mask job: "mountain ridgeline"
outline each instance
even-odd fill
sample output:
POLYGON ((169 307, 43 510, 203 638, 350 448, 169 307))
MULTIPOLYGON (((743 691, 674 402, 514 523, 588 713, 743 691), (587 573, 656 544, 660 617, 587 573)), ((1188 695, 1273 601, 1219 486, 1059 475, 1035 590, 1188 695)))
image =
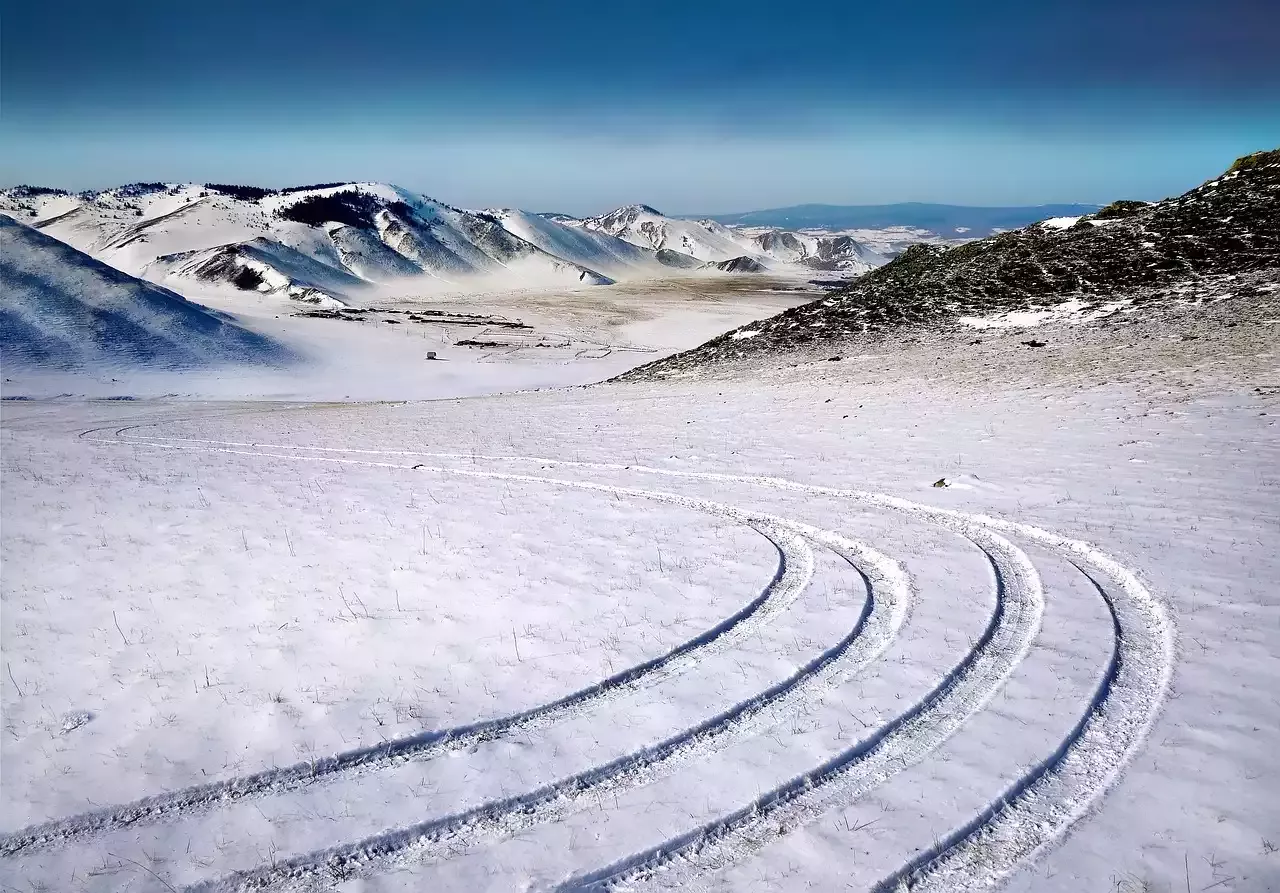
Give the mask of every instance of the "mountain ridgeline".
POLYGON ((609 285, 617 281, 668 277, 686 271, 715 275, 816 270, 860 274, 885 262, 885 258, 849 236, 824 237, 778 231, 746 233, 709 221, 684 221, 637 204, 594 218, 537 215, 515 209, 463 210, 392 185, 373 183, 328 183, 277 190, 231 184, 138 183, 99 192, 72 194, 56 189, 23 186, 0 191, 0 210, 123 271, 178 287, 205 284, 223 286, 327 306, 342 305, 372 284, 389 284, 405 294, 478 282, 483 287, 609 285))
POLYGON ((1280 149, 1276 149, 1243 156, 1225 173, 1182 195, 1157 202, 1118 201, 1075 220, 1059 218, 952 247, 918 244, 884 265, 823 298, 734 330, 691 350, 632 370, 624 378, 643 379, 699 370, 722 363, 767 358, 781 354, 831 353, 850 341, 907 327, 953 325, 962 317, 995 317, 1013 312, 1043 310, 1066 304, 1088 313, 1135 312, 1162 306, 1271 295, 1280 283, 1280 149))

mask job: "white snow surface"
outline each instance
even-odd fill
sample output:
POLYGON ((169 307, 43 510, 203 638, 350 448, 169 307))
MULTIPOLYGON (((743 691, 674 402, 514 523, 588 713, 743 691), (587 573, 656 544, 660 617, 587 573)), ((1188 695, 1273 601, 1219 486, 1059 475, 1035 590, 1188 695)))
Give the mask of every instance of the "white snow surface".
MULTIPOLYGON (((420 402, 326 403, 260 400, 5 400, 0 424, 3 764, 0 882, 10 888, 90 891, 652 889, 889 891, 912 870, 913 889, 1062 893, 1152 890, 1262 891, 1275 888, 1280 668, 1279 360, 1273 343, 1242 325, 1220 342, 1074 342, 1074 351, 1011 351, 997 329, 974 347, 898 346, 736 380, 599 387, 420 402)), ((402 327, 313 321, 352 342, 402 327)))
POLYGON ((1127 299, 1100 303, 1071 299, 1052 306, 1029 310, 1013 311, 985 316, 961 316, 956 319, 960 324, 976 329, 1014 329, 1034 327, 1052 321, 1065 321, 1079 323, 1089 322, 1121 312, 1129 312, 1132 302, 1127 299))
POLYGON ((455 293, 445 296, 397 296, 394 286, 378 285, 361 290, 349 303, 375 310, 340 319, 308 316, 328 306, 313 295, 291 300, 277 292, 211 286, 185 287, 184 295, 204 308, 234 316, 238 324, 284 345, 298 360, 296 366, 275 371, 226 369, 175 376, 164 370, 102 364, 70 372, 38 366, 6 369, 7 393, 44 398, 64 394, 96 398, 183 395, 193 397, 334 400, 365 399, 422 399, 585 384, 616 375, 641 363, 693 347, 721 333, 812 299, 814 293, 781 288, 789 281, 760 277, 704 276, 622 283, 608 289, 585 285, 455 293))

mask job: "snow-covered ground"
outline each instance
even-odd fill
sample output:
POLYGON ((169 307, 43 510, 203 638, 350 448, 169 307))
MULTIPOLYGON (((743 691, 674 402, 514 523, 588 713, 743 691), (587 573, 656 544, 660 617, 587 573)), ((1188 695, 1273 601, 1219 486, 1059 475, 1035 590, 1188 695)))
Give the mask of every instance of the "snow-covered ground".
POLYGON ((40 368, 5 368, 4 394, 13 396, 174 397, 337 400, 423 399, 586 384, 613 376, 639 364, 692 347, 728 329, 812 299, 816 292, 803 290, 804 281, 740 275, 696 282, 685 279, 618 284, 612 287, 536 288, 445 296, 402 296, 372 292, 361 306, 385 311, 340 318, 307 316, 318 309, 277 296, 216 287, 185 288, 183 294, 200 305, 230 314, 238 324, 288 347, 299 360, 276 371, 230 367, 180 375, 105 364, 71 374, 40 368))
MULTIPOLYGON (((4 732, 0 883, 15 890, 335 889, 344 891, 565 889, 883 890, 921 866, 918 889, 1043 891, 1268 890, 1280 887, 1280 775, 1273 752, 1280 729, 1280 437, 1280 369, 1273 327, 1252 323, 1187 340, 1042 321, 1044 349, 1022 348, 1015 328, 899 345, 737 380, 598 387, 411 403, 15 400, 2 403, 4 732)), ((276 394, 275 386, 184 378, 184 394, 276 394)), ((372 324, 303 319, 358 344, 372 324)), ((360 397, 404 397, 392 375, 360 397)), ((8 399, 31 383, 5 382, 8 399)), ((120 394, 145 391, 126 376, 120 394)))

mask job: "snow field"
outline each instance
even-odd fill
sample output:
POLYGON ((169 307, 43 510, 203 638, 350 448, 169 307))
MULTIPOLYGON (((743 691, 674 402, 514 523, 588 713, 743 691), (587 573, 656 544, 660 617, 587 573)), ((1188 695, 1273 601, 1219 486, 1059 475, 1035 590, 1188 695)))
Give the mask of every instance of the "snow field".
MULTIPOLYGON (((295 610, 329 585, 330 635, 312 621, 268 674, 236 653, 225 658, 253 703, 222 695, 211 716, 183 703, 166 748, 189 750, 181 771, 156 769, 162 732, 120 712, 136 689, 68 735, 26 736, 28 822, 56 820, 27 843, 12 823, 3 868, 58 885, 72 872, 89 889, 166 888, 127 859, 150 867, 169 884, 227 889, 337 883, 344 889, 400 889, 420 883, 493 889, 713 883, 726 889, 779 888, 832 871, 863 889, 918 868, 922 885, 983 888, 1012 872, 1103 799, 1113 774, 1139 746, 1167 679, 1161 668, 1170 632, 1125 567, 1045 533, 840 489, 692 469, 724 433, 681 431, 666 421, 619 464, 626 447, 604 432, 653 402, 643 395, 621 407, 578 396, 529 396, 558 418, 563 461, 493 457, 540 438, 493 426, 513 398, 400 407, 192 407, 103 425, 59 416, 63 461, 21 450, 24 427, 43 444, 51 435, 37 411, 7 427, 6 478, 38 489, 48 463, 102 476, 95 498, 147 505, 112 481, 179 490, 187 502, 153 493, 149 512, 203 517, 191 530, 235 540, 229 517, 264 519, 261 548, 274 541, 270 570, 245 571, 247 588, 275 586, 295 610), (380 562, 415 550, 409 516, 430 505, 446 547, 430 553, 468 592, 459 625, 397 623, 380 562), (317 649, 342 672, 323 720, 260 728, 263 677, 295 675, 317 649), (663 535, 672 550, 642 566, 626 610, 634 627, 651 633, 661 610, 701 610, 653 639, 637 631, 630 651, 609 639, 609 612, 582 615, 573 606, 610 598, 599 586, 663 535), (339 766, 279 785, 299 756, 287 747, 319 724, 332 734, 309 751, 317 758, 367 749, 375 763, 339 766), (396 743, 440 729, 506 717, 507 726, 456 746, 395 751, 396 743), (271 782, 232 801, 195 804, 169 792, 214 779, 240 784, 265 769, 271 782), (128 738, 115 775, 83 762, 85 733, 128 738), (254 745, 235 766, 189 733, 202 724, 254 745), (405 713, 425 700, 434 710, 370 718, 388 682, 403 688, 408 664, 418 687, 400 696, 405 713), (555 653, 569 629, 604 645, 595 664, 555 653), (511 613, 544 610, 545 634, 503 636, 511 613), (701 590, 673 591, 681 561, 698 566, 701 590), (657 668, 584 700, 628 665, 657 668), (519 548, 530 569, 515 578, 497 543, 519 548), (105 806, 151 793, 153 816, 105 806), (303 513, 284 541, 265 532, 290 511, 303 513), (1114 603, 1131 659, 1116 663, 1114 603), (911 574, 906 598, 895 597, 893 566, 911 574), (446 674, 464 681, 442 696, 427 687, 446 674), (104 808, 123 824, 85 828, 104 808), (538 711, 569 694, 571 706, 556 715, 538 711), (539 569, 552 576, 545 591, 525 581, 539 569), (61 767, 37 755, 56 739, 61 767), (436 445, 467 445, 452 455, 428 455, 436 445), (164 483, 140 480, 168 467, 164 483), (351 425, 363 412, 379 426, 351 425), (540 721, 509 722, 530 710, 540 721)), ((136 628, 99 614, 83 620, 118 652, 136 628)), ((67 675, 33 655, 16 666, 46 685, 67 675)), ((441 588, 418 564, 398 571, 417 593, 441 588)), ((935 494, 950 500, 1000 498, 981 477, 970 489, 935 494)), ((6 560, 39 538, 6 530, 6 560)), ((831 445, 810 438, 801 456, 824 457, 831 445)), ((98 699, 102 692, 59 693, 67 705, 98 699)), ((244 625, 218 640, 254 639, 244 625)))

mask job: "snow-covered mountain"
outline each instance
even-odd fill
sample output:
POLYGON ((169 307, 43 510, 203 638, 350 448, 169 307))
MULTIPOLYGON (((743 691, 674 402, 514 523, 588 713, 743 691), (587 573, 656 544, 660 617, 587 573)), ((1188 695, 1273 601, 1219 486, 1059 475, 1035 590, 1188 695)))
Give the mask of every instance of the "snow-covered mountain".
POLYGON ((813 269, 862 273, 886 263, 887 259, 848 236, 823 236, 778 230, 750 233, 724 225, 712 219, 687 220, 670 217, 647 205, 630 205, 598 217, 565 223, 608 234, 646 248, 679 252, 720 268, 738 271, 749 269, 749 265, 739 264, 725 267, 724 262, 744 257, 753 261, 762 269, 797 266, 813 269))
POLYGON ((0 193, 1 209, 119 269, 157 281, 203 280, 310 301, 341 301, 366 285, 419 277, 455 284, 473 276, 501 277, 520 284, 609 284, 612 278, 591 268, 547 251, 507 230, 493 215, 456 209, 397 187, 372 183, 329 184, 275 192, 253 188, 153 183, 79 195, 21 187, 0 193))
POLYGON ((695 258, 704 262, 717 262, 744 254, 750 248, 746 242, 738 240, 728 228, 713 221, 688 221, 669 217, 646 205, 630 205, 598 217, 583 220, 579 224, 586 229, 606 233, 636 245, 655 250, 672 250, 695 258))
POLYGON ((479 277, 515 286, 583 284, 606 285, 618 280, 660 277, 678 271, 739 272, 813 269, 863 273, 885 260, 850 237, 826 237, 779 231, 744 233, 710 220, 688 221, 668 217, 640 204, 587 220, 508 209, 475 211, 461 210, 390 184, 335 183, 279 190, 223 185, 140 183, 93 193, 70 194, 56 189, 21 187, 0 191, 0 210, 125 272, 179 288, 195 282, 213 283, 320 304, 343 304, 371 284, 400 283, 395 287, 413 291, 432 282, 457 288, 479 277))
POLYGON ((777 263, 801 265, 812 269, 864 273, 884 264, 889 260, 865 244, 847 235, 822 236, 774 229, 749 235, 734 230, 735 235, 746 240, 759 253, 777 263))
POLYGON ((648 271, 655 275, 661 274, 664 265, 653 247, 643 247, 606 232, 565 223, 574 219, 560 215, 546 216, 515 209, 499 209, 488 212, 500 222, 505 229, 548 253, 602 272, 617 279, 633 276, 639 271, 648 271))
POLYGON ((290 352, 274 341, 236 325, 229 317, 191 302, 169 290, 128 275, 6 215, 0 214, 0 343, 7 366, 37 365, 48 368, 79 369, 95 367, 141 366, 181 368, 235 364, 275 364, 290 360, 290 352))

